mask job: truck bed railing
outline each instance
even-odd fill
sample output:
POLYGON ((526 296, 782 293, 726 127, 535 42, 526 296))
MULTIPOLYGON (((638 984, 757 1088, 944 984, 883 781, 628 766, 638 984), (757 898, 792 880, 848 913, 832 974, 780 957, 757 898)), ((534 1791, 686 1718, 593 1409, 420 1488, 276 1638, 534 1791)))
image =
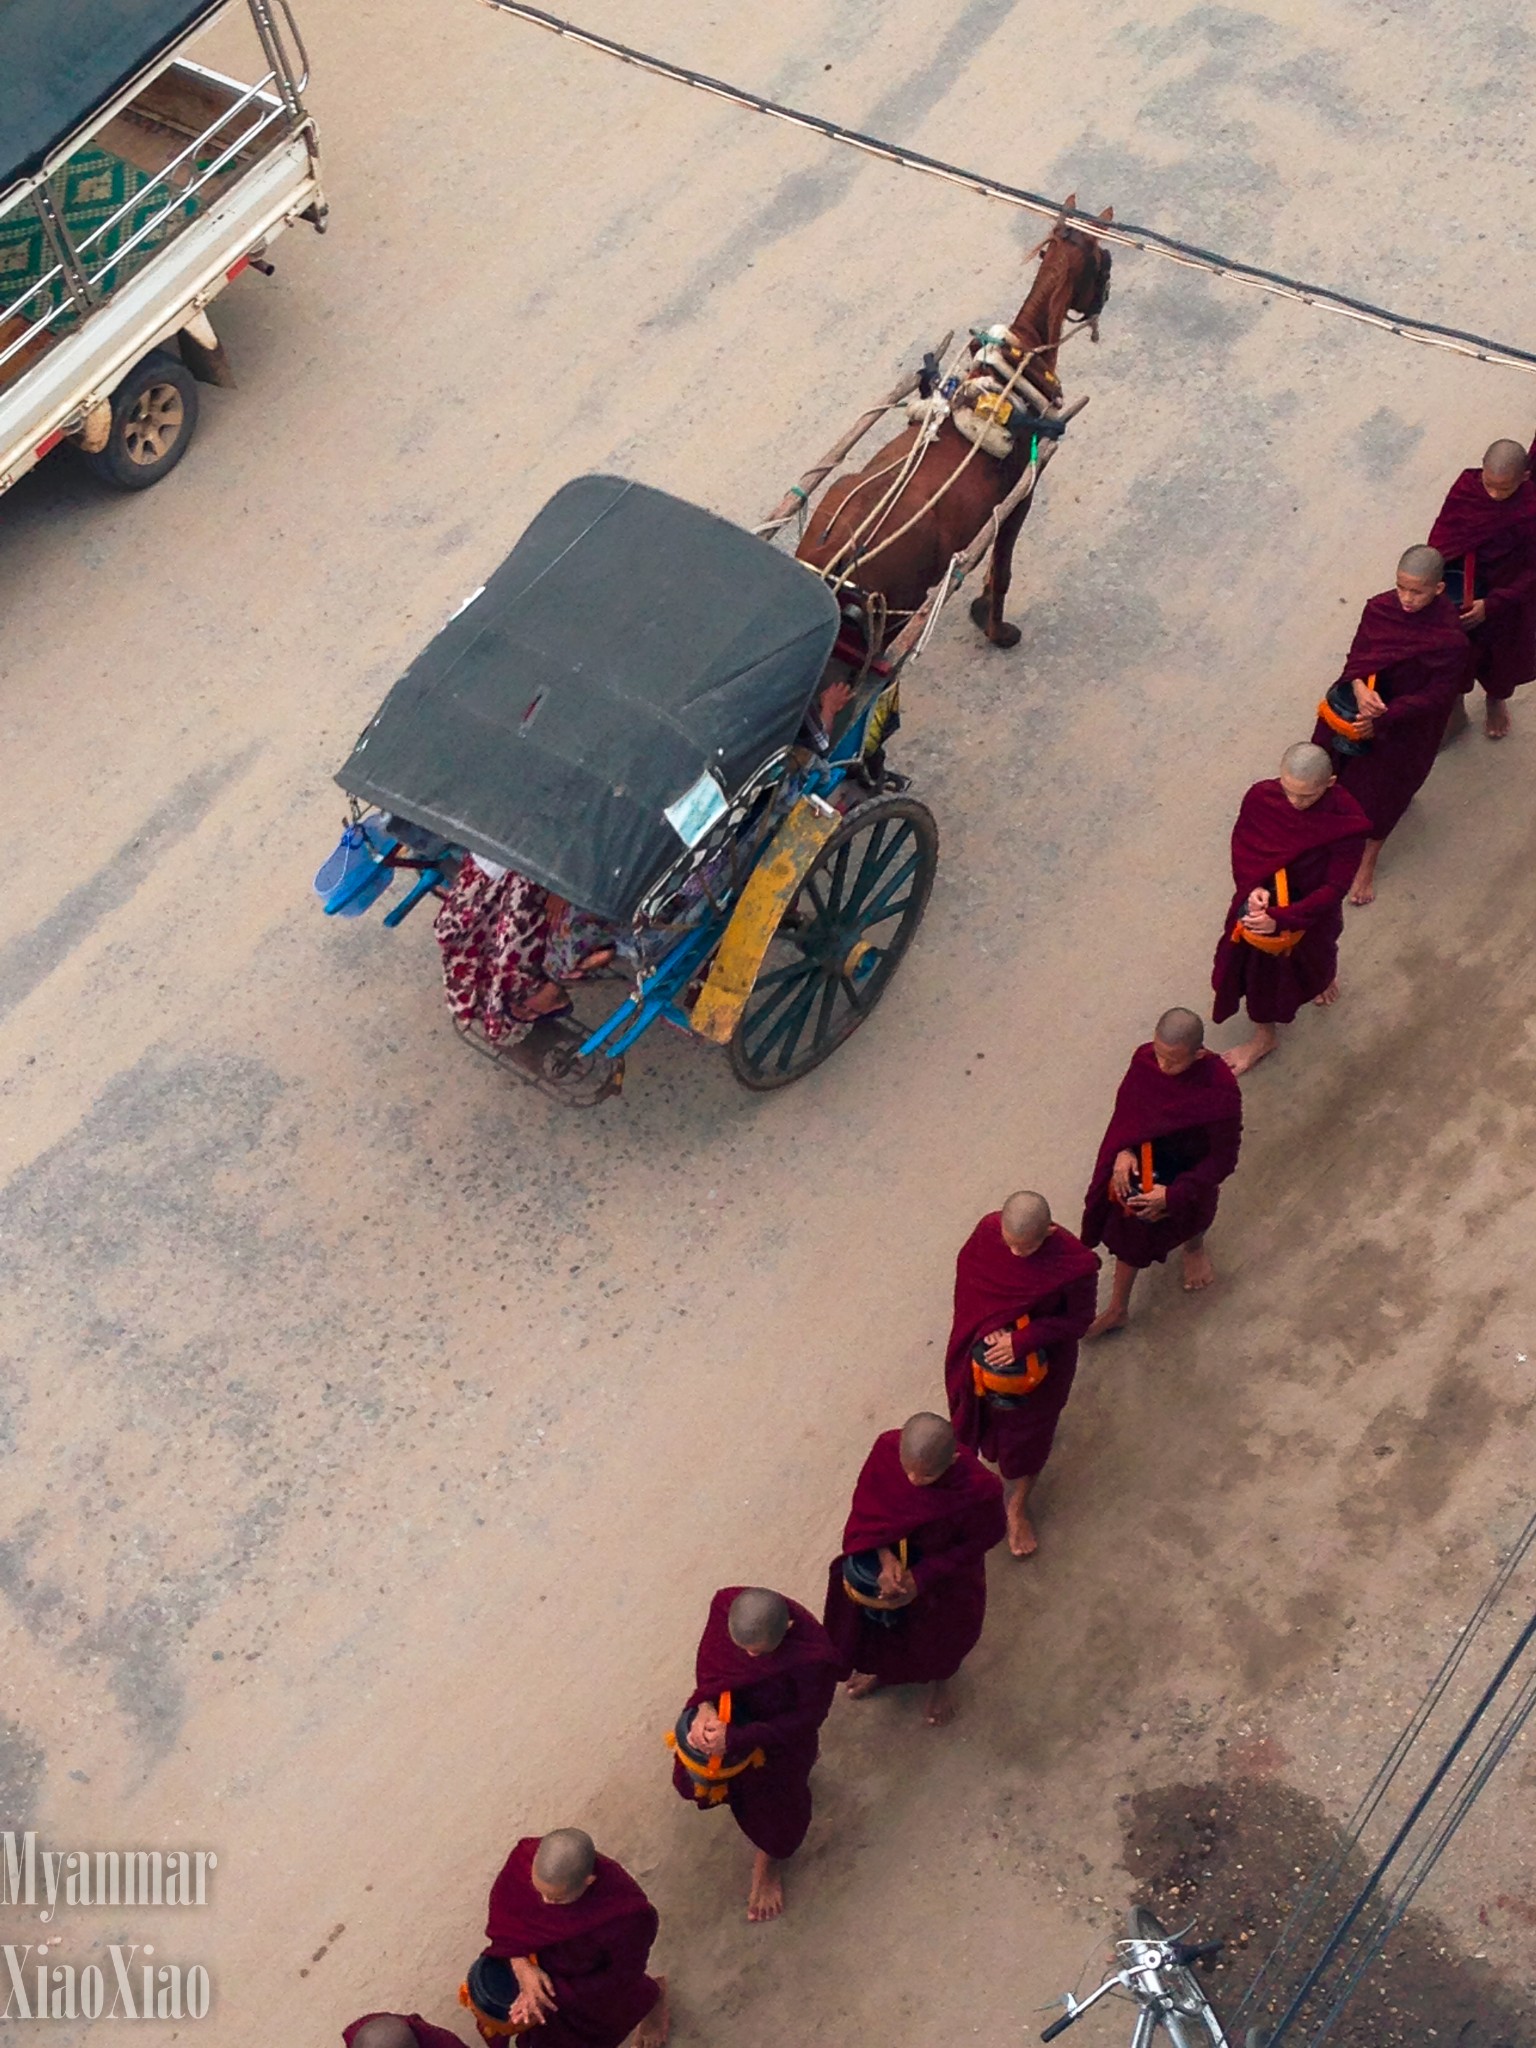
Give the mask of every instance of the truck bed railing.
MULTIPOLYGON (((268 134, 296 135, 311 126, 300 97, 310 76, 307 56, 287 0, 247 0, 268 67, 253 85, 178 60, 175 70, 191 74, 231 95, 164 166, 146 173, 108 217, 76 237, 52 188, 73 159, 57 160, 0 219, 0 225, 30 217, 40 224, 51 264, 9 301, 0 294, 0 389, 48 349, 61 331, 84 320, 124 282, 136 252, 148 252, 197 215, 199 200, 268 134), (136 224, 116 247, 113 240, 130 220, 136 224)), ((90 146, 88 135, 75 141, 73 150, 90 146)), ((123 112, 132 119, 133 102, 123 112)))
MULTIPOLYGON (((0 306, 0 335, 17 319, 26 318, 22 310, 42 294, 47 294, 46 308, 0 350, 0 382, 7 362, 25 349, 64 315, 80 316, 90 307, 62 259, 45 272, 13 303, 0 306), (56 304, 52 297, 56 287, 62 294, 56 304)), ((50 247, 57 249, 57 234, 47 209, 34 203, 34 209, 42 224, 50 247)))
POLYGON ((189 143, 164 169, 134 191, 118 210, 75 245, 81 259, 125 218, 139 209, 156 187, 164 186, 171 192, 164 206, 143 223, 93 274, 87 268, 86 283, 92 293, 101 289, 109 275, 129 254, 222 173, 243 148, 275 123, 289 124, 286 110, 280 101, 269 102, 258 118, 206 166, 196 167, 196 153, 277 80, 270 70, 199 136, 189 143), (195 173, 186 184, 171 190, 170 179, 190 160, 195 173))

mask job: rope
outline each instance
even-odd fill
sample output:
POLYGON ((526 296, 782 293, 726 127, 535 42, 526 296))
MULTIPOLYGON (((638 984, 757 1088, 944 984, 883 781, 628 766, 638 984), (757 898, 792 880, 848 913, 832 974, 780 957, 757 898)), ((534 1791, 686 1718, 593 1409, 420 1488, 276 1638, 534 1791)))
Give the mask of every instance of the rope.
MULTIPOLYGON (((900 471, 896 479, 820 573, 824 580, 830 577, 842 582, 839 566, 851 555, 856 559, 861 544, 866 535, 878 530, 879 522, 898 500, 935 435, 931 414, 915 429, 913 442, 900 459, 864 481, 876 481, 896 470, 900 471)), ((846 498, 823 530, 823 540, 827 537, 832 526, 847 504, 846 498)), ((862 482, 847 494, 850 500, 863 486, 862 482)))
POLYGON ((1401 338, 1486 362, 1536 373, 1536 353, 1473 333, 1386 309, 1327 287, 1294 279, 1133 224, 1111 225, 1082 210, 1064 207, 1047 197, 860 132, 636 50, 517 0, 486 0, 491 7, 641 69, 858 150, 904 169, 914 170, 1034 214, 1082 227, 1102 242, 1148 254, 1367 325, 1401 338))
MULTIPOLYGON (((869 561, 902 538, 926 517, 958 480, 982 450, 978 439, 971 442, 963 459, 922 506, 895 532, 883 537, 871 548, 855 556, 848 573, 862 570, 869 561)), ((1026 352, 999 395, 1000 399, 1007 398, 1021 378, 1028 363, 1037 355, 1065 346, 1083 328, 1077 327, 1055 344, 1042 343, 1026 352)), ((848 552, 846 545, 833 560, 840 561, 848 552)), ((1029 468, 1036 468, 1036 455, 1031 455, 1029 468)), ((840 574, 836 580, 840 583, 848 579, 840 574)))

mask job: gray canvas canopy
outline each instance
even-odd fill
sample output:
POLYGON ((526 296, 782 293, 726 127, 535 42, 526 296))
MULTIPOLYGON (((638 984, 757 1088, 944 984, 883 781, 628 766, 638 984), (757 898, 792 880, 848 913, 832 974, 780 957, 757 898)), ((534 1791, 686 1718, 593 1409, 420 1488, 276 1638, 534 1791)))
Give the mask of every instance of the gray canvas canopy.
POLYGON ((100 108, 199 23, 220 11, 229 0, 4 0, 0 7, 0 193, 38 172, 47 158, 100 108))
POLYGON ((828 587, 799 564, 738 527, 655 489, 606 475, 569 482, 543 509, 479 595, 425 648, 391 691, 336 778, 344 790, 530 877, 587 910, 624 923, 682 852, 697 824, 775 753, 794 742, 837 635, 839 608, 828 587))

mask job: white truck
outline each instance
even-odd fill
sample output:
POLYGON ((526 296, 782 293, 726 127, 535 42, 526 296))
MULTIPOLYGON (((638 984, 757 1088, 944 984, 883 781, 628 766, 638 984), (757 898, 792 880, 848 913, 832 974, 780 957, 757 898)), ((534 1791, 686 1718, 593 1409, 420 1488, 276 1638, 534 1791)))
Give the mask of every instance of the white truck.
POLYGON ((131 490, 154 484, 181 459, 197 425, 197 382, 234 382, 207 311, 215 296, 248 266, 261 270, 275 236, 300 217, 323 231, 326 217, 315 128, 300 98, 308 83, 308 58, 285 0, 5 0, 0 5, 0 493, 65 441, 107 482, 131 490), (190 60, 184 51, 222 16, 248 11, 259 51, 251 84, 190 60))

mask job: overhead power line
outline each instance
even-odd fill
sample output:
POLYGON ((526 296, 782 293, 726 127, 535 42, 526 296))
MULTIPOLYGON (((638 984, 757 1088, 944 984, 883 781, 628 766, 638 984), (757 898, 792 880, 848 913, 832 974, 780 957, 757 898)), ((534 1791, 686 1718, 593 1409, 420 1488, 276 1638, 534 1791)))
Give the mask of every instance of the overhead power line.
POLYGON ((1137 225, 1104 223, 1081 209, 1064 207, 1053 199, 860 132, 635 49, 518 0, 486 0, 493 8, 651 73, 784 122, 905 169, 918 171, 1044 218, 1079 225, 1107 243, 1136 250, 1364 324, 1417 343, 1531 373, 1536 371, 1536 353, 1476 334, 1382 308, 1321 285, 1312 284, 1236 260, 1137 225))

